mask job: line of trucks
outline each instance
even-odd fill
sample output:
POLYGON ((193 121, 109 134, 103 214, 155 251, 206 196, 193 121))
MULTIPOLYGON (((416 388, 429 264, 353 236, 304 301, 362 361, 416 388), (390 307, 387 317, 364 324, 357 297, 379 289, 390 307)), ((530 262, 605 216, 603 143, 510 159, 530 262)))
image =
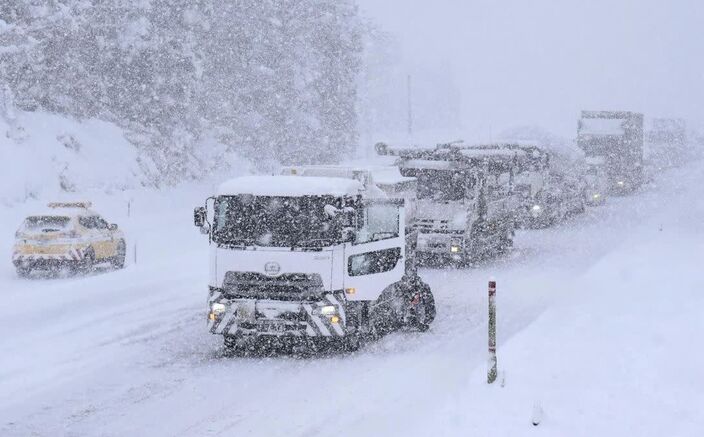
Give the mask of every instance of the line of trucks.
POLYGON ((560 168, 557 155, 535 144, 509 142, 467 146, 459 142, 428 147, 395 148, 379 142, 376 153, 396 160, 391 167, 300 166, 284 168, 281 175, 240 177, 224 183, 205 205, 194 209, 194 223, 210 240, 210 276, 208 306, 208 330, 223 337, 227 351, 238 353, 260 347, 262 343, 318 349, 329 345, 355 351, 364 341, 400 329, 426 331, 436 316, 433 293, 418 273, 418 265, 463 265, 511 250, 516 227, 544 227, 603 202, 607 195, 624 193, 637 189, 643 182, 643 116, 634 112, 583 112, 579 122, 577 143, 586 156, 583 162, 560 168))
MULTIPOLYGON (((208 331, 223 337, 227 351, 239 353, 269 345, 312 351, 329 347, 353 351, 366 341, 400 329, 427 331, 437 314, 432 291, 417 272, 420 265, 464 265, 510 251, 516 227, 546 227, 603 202, 610 195, 634 191, 645 181, 643 115, 630 112, 584 111, 578 125, 577 145, 584 151, 584 160, 571 161, 539 144, 514 141, 475 145, 456 142, 427 147, 392 147, 383 143, 376 144, 376 152, 394 165, 356 167, 334 166, 296 166, 284 168, 278 176, 243 176, 226 182, 194 212, 194 224, 208 237, 210 258, 207 311, 208 331)), ((125 260, 126 238, 117 228, 89 209, 89 202, 51 204, 50 212, 28 217, 18 231, 12 259, 20 276, 27 276, 36 268, 67 265, 82 270, 104 262, 121 269, 125 260)), ((663 151, 681 141, 682 123, 663 121, 650 137, 660 140, 663 151)))

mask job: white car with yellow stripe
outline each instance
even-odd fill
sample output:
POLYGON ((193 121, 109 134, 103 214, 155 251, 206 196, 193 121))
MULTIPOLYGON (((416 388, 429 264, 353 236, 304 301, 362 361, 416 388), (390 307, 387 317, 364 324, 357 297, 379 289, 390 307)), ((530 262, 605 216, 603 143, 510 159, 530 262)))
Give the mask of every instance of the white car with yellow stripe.
POLYGON ((126 249, 124 235, 115 224, 110 224, 102 217, 90 209, 91 202, 76 202, 72 203, 50 203, 48 211, 27 217, 17 230, 12 259, 19 275, 25 276, 37 269, 51 270, 67 267, 73 270, 90 270, 95 264, 109 263, 116 268, 124 268, 126 249))

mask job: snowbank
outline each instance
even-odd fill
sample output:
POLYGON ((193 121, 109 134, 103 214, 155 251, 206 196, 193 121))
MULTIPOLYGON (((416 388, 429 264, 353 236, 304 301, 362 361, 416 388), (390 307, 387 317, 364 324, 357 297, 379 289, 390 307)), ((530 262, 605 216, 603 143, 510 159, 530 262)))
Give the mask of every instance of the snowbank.
POLYGON ((479 435, 526 435, 533 431, 544 436, 695 436, 704 429, 704 372, 704 352, 700 346, 704 325, 704 277, 701 272, 704 254, 704 204, 700 191, 704 178, 699 167, 684 175, 679 171, 680 180, 669 180, 661 198, 668 203, 663 212, 637 227, 617 249, 605 256, 582 276, 564 284, 565 296, 527 328, 498 348, 499 370, 505 374, 505 385, 486 386, 486 367, 477 368, 459 398, 441 407, 439 413, 457 419, 448 429, 447 435, 472 435, 471 430, 480 431, 479 435), (531 423, 534 417, 541 422, 536 430, 531 423))
POLYGON ((147 147, 139 147, 134 144, 149 144, 149 139, 132 132, 127 132, 115 124, 95 119, 79 120, 60 115, 37 112, 23 112, 12 110, 4 117, 0 114, 0 173, 2 177, 0 187, 0 204, 11 205, 30 199, 45 199, 64 198, 68 195, 90 191, 114 192, 148 186, 173 185, 186 180, 221 180, 250 172, 250 164, 210 137, 199 142, 198 156, 189 156, 182 168, 163 168, 170 165, 169 155, 179 151, 147 147))
POLYGON ((0 173, 2 177, 0 188, 0 202, 10 204, 45 195, 54 195, 60 192, 72 192, 89 189, 111 190, 130 188, 139 184, 141 171, 137 162, 138 153, 134 146, 126 140, 122 130, 114 124, 97 120, 78 121, 57 115, 44 113, 18 112, 10 122, 0 116, 0 173))

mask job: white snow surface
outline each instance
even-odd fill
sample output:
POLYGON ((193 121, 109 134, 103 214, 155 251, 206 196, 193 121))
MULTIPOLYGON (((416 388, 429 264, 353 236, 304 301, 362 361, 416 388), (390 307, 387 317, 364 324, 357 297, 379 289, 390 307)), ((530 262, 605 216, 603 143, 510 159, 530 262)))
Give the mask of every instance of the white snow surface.
POLYGON ((123 130, 111 123, 93 119, 77 120, 58 115, 39 112, 14 111, 12 119, 0 118, 0 172, 2 179, 0 186, 0 203, 11 204, 40 196, 56 195, 68 190, 79 192, 94 189, 109 191, 133 188, 139 185, 139 176, 143 171, 139 168, 137 149, 125 138, 123 130))
POLYGON ((360 182, 356 180, 338 177, 308 176, 286 176, 282 175, 268 176, 256 175, 258 176, 244 176, 232 179, 220 185, 218 194, 225 195, 249 194, 259 196, 274 196, 289 197, 311 195, 329 195, 336 196, 355 195, 361 193, 364 187, 360 182))
POLYGON ((435 292, 439 315, 428 333, 400 332, 365 346, 357 353, 313 357, 225 358, 219 339, 206 333, 205 312, 208 263, 207 239, 192 226, 192 207, 203 203, 214 187, 197 187, 119 194, 83 193, 108 220, 119 223, 128 238, 130 260, 125 271, 102 270, 90 276, 24 280, 17 278, 9 261, 14 229, 28 212, 46 203, 44 199, 1 209, 0 253, 8 254, 0 269, 0 352, 0 435, 5 436, 483 436, 699 436, 704 428, 704 355, 698 341, 704 329, 702 260, 704 256, 704 167, 699 163, 661 175, 657 184, 629 197, 609 199, 609 203, 551 229, 518 232, 512 255, 467 269, 426 269, 421 272, 435 292), (490 387, 485 383, 487 282, 491 275, 497 280, 499 382, 490 387), (533 410, 542 411, 540 426, 531 425, 533 410), (132 198, 130 218, 126 216, 128 198, 132 198))

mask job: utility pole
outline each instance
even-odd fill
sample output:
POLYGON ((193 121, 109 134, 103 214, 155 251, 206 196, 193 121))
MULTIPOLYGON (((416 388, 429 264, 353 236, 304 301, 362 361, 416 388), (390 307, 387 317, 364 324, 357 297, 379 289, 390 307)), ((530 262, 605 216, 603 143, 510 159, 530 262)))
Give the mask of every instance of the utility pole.
POLYGON ((407 122, 408 136, 411 137, 412 135, 413 121, 412 106, 411 80, 411 76, 409 73, 407 76, 407 105, 408 115, 407 113, 408 118, 407 122))

